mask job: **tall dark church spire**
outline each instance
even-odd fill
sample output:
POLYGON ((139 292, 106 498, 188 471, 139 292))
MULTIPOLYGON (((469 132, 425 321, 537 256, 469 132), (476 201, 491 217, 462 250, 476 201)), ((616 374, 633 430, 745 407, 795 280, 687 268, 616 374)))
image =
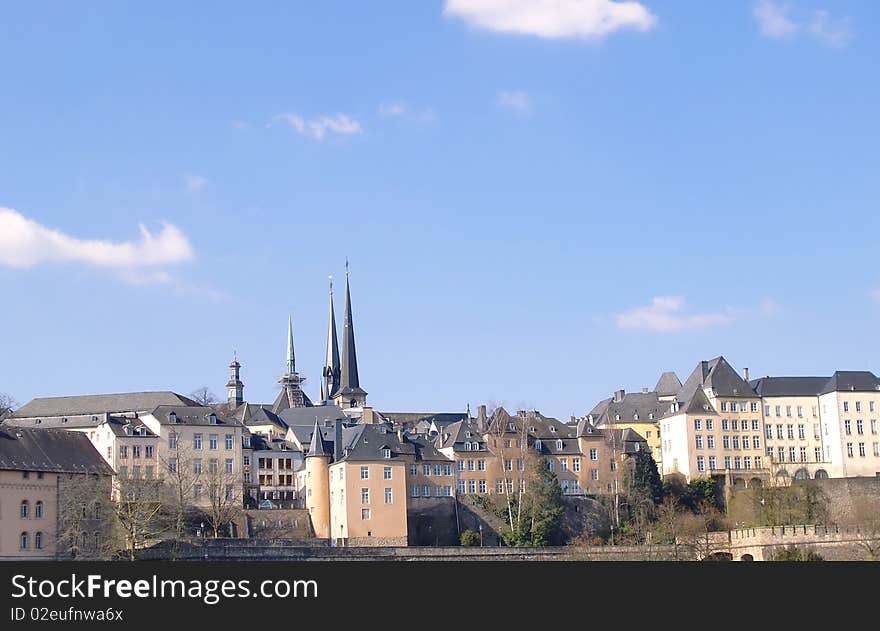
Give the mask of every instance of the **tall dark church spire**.
POLYGON ((348 261, 346 259, 346 289, 344 319, 343 344, 342 349, 340 385, 337 396, 333 397, 336 403, 342 407, 359 407, 365 405, 366 393, 359 385, 359 381, 351 303, 349 279, 348 261))
POLYGON ((329 402, 339 389, 341 372, 335 320, 335 313, 333 301, 333 289, 332 276, 330 276, 330 306, 327 345, 325 364, 323 371, 323 378, 321 384, 321 398, 322 402, 329 402))

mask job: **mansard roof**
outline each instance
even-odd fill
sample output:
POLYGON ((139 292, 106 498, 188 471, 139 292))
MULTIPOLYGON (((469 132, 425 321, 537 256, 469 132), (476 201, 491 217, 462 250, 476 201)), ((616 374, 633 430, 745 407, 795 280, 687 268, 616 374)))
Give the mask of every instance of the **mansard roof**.
POLYGON ((837 391, 841 392, 846 391, 868 392, 880 390, 880 379, 870 371, 836 371, 819 394, 824 394, 837 391))
POLYGON ((13 470, 70 473, 92 473, 104 475, 112 475, 113 471, 94 447, 86 434, 55 429, 38 429, 9 427, 4 425, 0 427, 0 470, 13 470))
POLYGON ((77 416, 102 414, 107 411, 112 414, 142 412, 148 412, 162 405, 175 405, 192 406, 198 404, 188 397, 169 391, 119 393, 35 398, 14 412, 11 416, 15 418, 61 416, 77 416))
POLYGON ((749 382, 759 396, 764 397, 805 396, 817 396, 829 382, 829 377, 763 377, 749 382))

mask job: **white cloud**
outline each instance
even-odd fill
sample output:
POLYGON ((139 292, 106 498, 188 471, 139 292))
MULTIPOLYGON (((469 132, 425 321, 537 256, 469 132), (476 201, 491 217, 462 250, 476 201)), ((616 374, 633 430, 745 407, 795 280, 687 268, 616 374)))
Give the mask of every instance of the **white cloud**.
POLYGON ((838 47, 842 47, 849 43, 852 36, 849 20, 848 18, 835 18, 828 11, 822 10, 815 10, 813 14, 812 18, 809 24, 809 32, 817 39, 831 46, 838 47))
POLYGON ((165 222, 159 232, 153 234, 143 225, 139 225, 140 237, 137 241, 114 242, 107 240, 96 240, 81 239, 44 226, 12 209, 0 207, 0 265, 18 268, 27 268, 46 263, 82 263, 115 271, 125 281, 138 284, 171 283, 171 277, 163 268, 191 260, 195 254, 186 236, 175 226, 165 222))
POLYGON ((431 108, 415 109, 411 108, 409 104, 403 101, 390 101, 381 103, 378 108, 379 114, 386 117, 397 118, 409 120, 422 123, 429 123, 435 121, 435 114, 431 108))
POLYGON ((546 38, 600 38, 620 29, 650 30, 656 25, 657 19, 642 3, 632 1, 598 0, 445 0, 444 15, 462 19, 471 26, 506 33, 526 34, 546 38))
POLYGON ((517 90, 511 90, 509 91, 503 91, 499 92, 496 98, 496 104, 501 107, 519 113, 528 113, 531 109, 531 101, 529 96, 526 92, 517 90))
POLYGON ((302 135, 321 141, 329 134, 338 135, 349 135, 362 133, 362 127, 356 119, 341 113, 331 116, 324 115, 311 119, 305 119, 294 113, 282 113, 273 117, 272 122, 283 122, 296 132, 302 135))
POLYGON ((767 0, 760 0, 754 5, 753 14, 758 24, 759 29, 763 35, 770 37, 776 38, 789 36, 797 30, 798 26, 793 20, 789 18, 790 7, 767 0))
POLYGON ((185 189, 189 192, 199 192, 205 188, 209 184, 209 180, 202 176, 190 174, 185 174, 183 177, 185 189))
POLYGON ((767 37, 777 39, 787 38, 802 33, 830 46, 841 47, 849 43, 852 36, 849 19, 834 17, 829 11, 822 9, 796 12, 791 5, 770 0, 758 0, 753 7, 753 14, 760 32, 767 37))
POLYGON ((650 305, 637 307, 631 309, 615 315, 615 321, 618 328, 627 329, 636 329, 660 332, 674 332, 701 329, 711 327, 731 324, 735 319, 728 314, 716 313, 704 313, 692 314, 684 313, 685 298, 681 296, 660 296, 653 299, 650 305))

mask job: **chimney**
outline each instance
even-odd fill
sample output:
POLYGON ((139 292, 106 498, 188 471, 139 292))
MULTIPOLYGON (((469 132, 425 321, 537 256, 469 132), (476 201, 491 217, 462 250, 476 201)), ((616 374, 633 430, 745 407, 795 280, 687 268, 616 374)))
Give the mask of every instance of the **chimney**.
POLYGON ((109 412, 105 412, 104 415, 104 423, 110 423, 110 414, 109 412))
POLYGON ((703 360, 705 361, 701 361, 701 381, 705 381, 705 380, 708 375, 709 370, 708 365, 708 361, 703 360))
POLYGON ((477 425, 480 431, 485 431, 487 424, 486 405, 479 405, 478 408, 477 421, 477 425))
POLYGON ((403 431, 403 427, 402 425, 398 425, 397 430, 397 436, 398 440, 402 445, 404 441, 403 431))
POLYGON ((743 379, 747 382, 749 382, 749 369, 746 367, 744 367, 743 370, 743 379))
POLYGON ((342 419, 336 419, 335 422, 334 445, 334 461, 338 461, 341 460, 343 447, 342 446, 342 419))
POLYGON ((621 389, 616 391, 615 390, 613 398, 614 402, 621 402, 623 399, 625 395, 625 389, 621 389))

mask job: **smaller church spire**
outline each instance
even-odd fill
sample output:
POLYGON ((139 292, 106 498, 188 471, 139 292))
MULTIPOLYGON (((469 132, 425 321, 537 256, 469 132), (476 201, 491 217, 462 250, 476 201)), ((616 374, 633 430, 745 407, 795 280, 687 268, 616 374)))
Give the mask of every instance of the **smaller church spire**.
POLYGON ((233 360, 229 366, 230 370, 230 378, 226 385, 227 389, 228 405, 232 408, 236 408, 243 403, 243 391, 244 385, 240 379, 240 364, 237 358, 237 354, 234 350, 234 355, 233 360))
POLYGON ((286 366, 286 375, 291 375, 295 374, 295 360, 294 345, 292 327, 292 319, 289 315, 287 343, 286 366))
POLYGON ((327 448, 322 435, 321 429, 319 425, 317 417, 316 418, 314 429, 312 435, 308 454, 305 457, 322 456, 328 457, 331 455, 327 448))

